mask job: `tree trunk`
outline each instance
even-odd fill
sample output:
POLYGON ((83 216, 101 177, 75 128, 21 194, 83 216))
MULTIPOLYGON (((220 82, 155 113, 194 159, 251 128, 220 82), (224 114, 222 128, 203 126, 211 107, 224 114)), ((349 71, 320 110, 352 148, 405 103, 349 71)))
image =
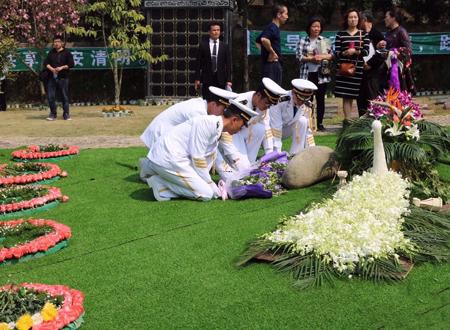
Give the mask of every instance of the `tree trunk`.
POLYGON ((112 66, 113 66, 114 83, 115 91, 115 97, 114 102, 116 106, 119 106, 120 104, 120 95, 121 89, 120 82, 119 78, 118 65, 116 60, 113 60, 112 66))
POLYGON ((250 89, 249 86, 249 66, 247 50, 248 48, 248 40, 247 36, 248 32, 248 6, 246 2, 243 9, 242 17, 243 15, 243 24, 242 24, 244 32, 244 49, 245 53, 243 67, 243 77, 244 83, 243 87, 244 91, 248 91, 250 89))
POLYGON ((40 87, 41 97, 45 99, 45 96, 46 94, 44 82, 40 81, 39 83, 40 87))

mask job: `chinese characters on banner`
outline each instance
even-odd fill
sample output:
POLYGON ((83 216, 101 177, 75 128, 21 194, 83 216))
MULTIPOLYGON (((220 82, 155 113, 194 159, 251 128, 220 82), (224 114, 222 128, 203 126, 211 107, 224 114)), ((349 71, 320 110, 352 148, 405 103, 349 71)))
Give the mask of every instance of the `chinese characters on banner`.
MULTIPOLYGON (((74 60, 74 70, 85 70, 106 69, 110 68, 107 50, 103 48, 67 48, 72 53, 74 60)), ((10 57, 11 66, 9 71, 27 71, 28 67, 32 67, 35 71, 40 71, 43 60, 36 49, 26 48, 18 48, 19 57, 10 57)), ((117 61, 126 68, 147 68, 147 62, 142 60, 138 61, 132 61, 130 58, 130 54, 129 50, 120 50, 121 56, 117 61)), ((50 49, 46 49, 45 54, 47 54, 50 49)))

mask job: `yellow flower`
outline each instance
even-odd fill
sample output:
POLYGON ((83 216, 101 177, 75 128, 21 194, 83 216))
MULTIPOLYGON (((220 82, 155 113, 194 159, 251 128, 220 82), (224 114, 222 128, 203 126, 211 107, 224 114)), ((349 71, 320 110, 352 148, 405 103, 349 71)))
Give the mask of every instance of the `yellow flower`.
POLYGON ((24 314, 17 320, 16 324, 16 328, 19 330, 29 330, 33 325, 33 321, 30 315, 28 314, 24 314))
POLYGON ((55 319, 58 314, 58 312, 55 305, 51 303, 47 302, 44 306, 41 312, 42 318, 43 316, 44 321, 50 321, 55 319))
POLYGON ((0 330, 10 330, 9 325, 6 323, 2 322, 1 324, 0 322, 0 330))

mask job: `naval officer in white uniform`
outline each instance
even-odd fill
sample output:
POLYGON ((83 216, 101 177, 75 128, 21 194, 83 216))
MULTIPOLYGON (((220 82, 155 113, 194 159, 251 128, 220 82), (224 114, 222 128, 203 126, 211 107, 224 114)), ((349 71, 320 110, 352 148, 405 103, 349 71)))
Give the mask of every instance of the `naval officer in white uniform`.
POLYGON ((291 81, 292 89, 288 94, 288 99, 270 108, 270 125, 272 129, 274 146, 273 144, 273 150, 278 151, 282 151, 282 138, 292 137, 292 143, 289 153, 292 155, 297 153, 309 146, 314 145, 314 139, 310 127, 310 114, 312 110, 308 105, 310 99, 317 87, 314 83, 304 79, 295 79, 291 81))
POLYGON ((239 102, 231 100, 231 104, 224 112, 222 116, 197 116, 173 128, 158 139, 151 149, 148 156, 150 167, 154 174, 147 181, 157 201, 165 201, 175 198, 185 198, 206 201, 223 195, 210 176, 210 170, 214 162, 220 138, 223 132, 233 135, 239 131, 257 113, 239 102))
MULTIPOLYGON (((210 91, 208 101, 201 98, 195 98, 178 103, 170 107, 155 117, 143 133, 140 138, 150 150, 152 145, 164 134, 174 127, 194 117, 202 115, 222 115, 225 107, 229 105, 229 100, 234 98, 239 94, 215 87, 211 86, 209 88, 210 91)), ((149 170, 147 157, 139 159, 140 173, 141 180, 145 181, 152 174, 149 170)), ((223 145, 224 154, 235 153, 234 149, 223 145)))
POLYGON ((223 136, 224 140, 234 145, 237 153, 233 155, 227 155, 228 158, 232 158, 232 162, 221 154, 216 161, 216 168, 222 179, 226 180, 229 177, 240 171, 247 169, 255 162, 259 151, 262 145, 266 153, 273 150, 273 140, 272 131, 270 125, 270 113, 268 109, 272 105, 277 104, 281 96, 286 95, 288 92, 269 78, 263 78, 260 86, 257 90, 239 94, 235 99, 256 111, 257 115, 250 120, 247 127, 243 128, 240 132, 232 136, 223 136), (233 161, 239 164, 233 168, 230 165, 233 161))

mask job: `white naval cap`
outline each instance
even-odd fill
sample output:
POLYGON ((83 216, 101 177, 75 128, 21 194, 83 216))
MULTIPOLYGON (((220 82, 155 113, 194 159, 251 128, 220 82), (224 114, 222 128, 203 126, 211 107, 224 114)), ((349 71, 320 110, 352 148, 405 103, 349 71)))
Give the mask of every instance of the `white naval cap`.
POLYGON ((269 100, 271 104, 277 104, 281 96, 285 95, 289 92, 283 88, 271 79, 267 77, 262 78, 262 88, 265 95, 269 100))
POLYGON ((239 116, 243 119, 245 124, 253 117, 259 114, 242 103, 236 100, 231 99, 233 100, 230 100, 230 106, 226 109, 229 111, 233 113, 239 114, 239 116))
POLYGON ((293 92, 298 96, 303 99, 304 98, 308 98, 312 96, 314 92, 314 91, 318 89, 316 85, 312 82, 304 79, 293 79, 291 82, 293 88, 293 92))
POLYGON ((225 106, 229 106, 229 101, 235 98, 239 95, 237 93, 223 89, 213 86, 209 86, 209 90, 211 93, 211 99, 207 101, 217 101, 225 105, 225 106))

